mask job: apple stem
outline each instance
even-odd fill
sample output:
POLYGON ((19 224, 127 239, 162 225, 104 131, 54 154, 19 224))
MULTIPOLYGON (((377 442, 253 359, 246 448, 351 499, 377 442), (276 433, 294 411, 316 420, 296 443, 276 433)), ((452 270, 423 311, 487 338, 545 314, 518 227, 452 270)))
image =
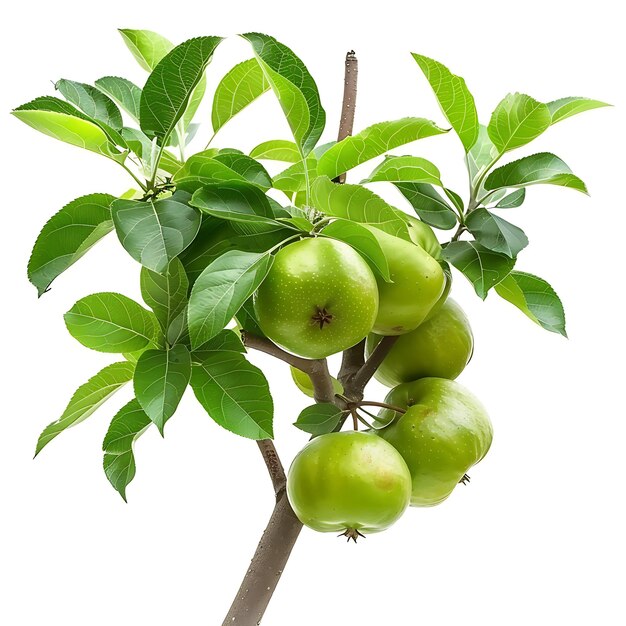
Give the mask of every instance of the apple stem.
POLYGON ((376 407, 385 408, 401 414, 407 413, 405 409, 388 403, 383 402, 371 401, 359 401, 354 404, 358 407, 367 406, 371 406, 376 407))

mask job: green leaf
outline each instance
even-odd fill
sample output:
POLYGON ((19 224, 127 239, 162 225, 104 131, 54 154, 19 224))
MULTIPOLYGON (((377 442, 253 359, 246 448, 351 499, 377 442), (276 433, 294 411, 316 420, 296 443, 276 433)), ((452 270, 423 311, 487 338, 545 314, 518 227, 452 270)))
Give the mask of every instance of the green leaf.
POLYGON ((423 183, 441 186, 440 173, 437 167, 429 161, 420 157, 412 156, 387 156, 384 161, 373 170, 369 177, 361 182, 361 184, 381 181, 396 182, 410 182, 423 183))
POLYGON ((244 303, 254 292, 266 276, 273 262, 273 257, 267 253, 254 253, 231 250, 220 256, 207 267, 195 282, 191 293, 188 311, 188 322, 193 348, 198 347, 219 333, 234 316, 244 303))
POLYGON ((135 122, 139 123, 140 109, 140 103, 142 90, 132 82, 124 78, 112 76, 106 76, 95 81, 95 87, 112 100, 125 111, 126 111, 135 122))
MULTIPOLYGON (((184 114, 182 120, 183 131, 189 129, 197 111, 205 95, 207 84, 206 75, 203 73, 198 83, 192 93, 184 114)), ((196 131, 189 130, 190 134, 188 135, 187 142, 191 140, 196 131)))
POLYGON ((518 271, 513 271, 495 287, 497 293, 504 299, 515 305, 533 321, 548 331, 558 333, 567 338, 565 326, 565 316, 562 303, 557 294, 546 281, 534 275, 518 271))
POLYGON ((302 61, 287 47, 272 37, 259 33, 248 33, 241 36, 252 45, 255 56, 280 104, 302 155, 308 154, 315 146, 325 126, 325 112, 321 105, 319 94, 315 82, 302 61))
POLYGON ((464 79, 452 73, 442 64, 430 58, 412 52, 413 57, 422 70, 430 84, 436 96, 443 113, 461 140, 466 152, 474 145, 478 136, 478 117, 474 99, 467 87, 464 79))
POLYGON ((335 405, 331 403, 317 403, 304 409, 299 415, 296 422, 294 424, 297 428, 315 436, 333 432, 340 423, 342 416, 342 411, 335 405))
POLYGON ((273 438, 273 404, 267 381, 260 370, 248 362, 242 354, 232 351, 217 351, 209 354, 202 364, 193 366, 191 384, 197 399, 213 420, 224 428, 241 436, 253 439, 273 438))
POLYGON ((392 282, 389 271, 388 262, 378 241, 374 235, 366 228, 356 222, 343 219, 339 219, 332 222, 320 232, 324 235, 345 242, 355 249, 368 263, 373 271, 382 277, 385 282, 392 282))
POLYGON ((201 217, 198 211, 188 205, 170 198, 164 198, 159 200, 138 201, 130 200, 118 200, 113 203, 112 208, 113 219, 118 236, 122 245, 132 257, 146 267, 156 272, 163 272, 170 261, 186 248, 194 239, 200 227, 201 217))
POLYGON ((528 239, 521 229, 507 221, 491 213, 486 208, 478 208, 468 214, 466 218, 466 225, 468 229, 474 236, 477 242, 489 250, 502 253, 509 257, 513 258, 528 245, 528 239))
POLYGON ((399 183, 395 185, 402 194, 409 202, 419 217, 428 224, 439 229, 445 230, 449 230, 455 227, 457 223, 457 216, 452 208, 431 185, 422 183, 399 183))
POLYGON ((259 188, 246 182, 233 182, 206 185, 196 191, 191 199, 190 203, 205 213, 223 219, 246 222, 255 221, 272 224, 276 224, 271 207, 265 195, 259 188))
POLYGON ((67 100, 74 104, 88 116, 93 119, 102 122, 116 130, 121 130, 123 123, 121 113, 113 101, 108 96, 98 89, 90 85, 65 79, 61 79, 56 83, 55 88, 59 90, 67 100))
POLYGON ((113 229, 113 223, 111 219, 111 205, 115 198, 108 194, 91 194, 79 198, 69 203, 53 216, 45 225, 36 240, 28 265, 28 276, 30 281, 37 289, 40 296, 48 289, 53 280, 85 254, 92 246, 113 229))
POLYGON ((154 315, 129 298, 117 293, 104 292, 90 295, 79 300, 64 316, 67 328, 71 335, 86 347, 103 352, 123 353, 137 351, 150 344, 155 336, 156 322, 154 315))
POLYGON ((106 476, 111 484, 126 502, 126 488, 134 478, 136 470, 133 448, 133 444, 147 429, 151 424, 150 420, 139 404, 137 400, 133 399, 120 410, 113 418, 103 442, 104 459, 103 466, 106 476))
POLYGON ((574 115, 597 108, 611 106, 610 104, 600 101, 582 97, 566 97, 547 103, 551 116, 551 123, 555 124, 574 115))
POLYGON ((150 419, 158 428, 162 436, 165 423, 175 412, 189 382, 191 374, 191 358, 187 347, 182 344, 178 344, 169 349, 163 350, 147 350, 140 357, 136 365, 134 376, 134 389, 137 400, 150 419))
POLYGON ((492 115, 487 129, 490 138, 497 150, 501 154, 527 144, 545 131, 552 124, 552 117, 547 105, 536 100, 525 94, 516 93, 507 95, 497 106, 492 115))
POLYGON ((305 175, 305 163, 307 170, 309 182, 314 180, 318 176, 317 165, 317 158, 311 153, 306 159, 298 161, 273 177, 273 183, 274 188, 284 192, 285 194, 290 195, 306 190, 307 177, 305 175))
POLYGON ((521 206, 525 200, 525 196, 526 192, 525 188, 520 188, 509 194, 505 196, 497 203, 495 208, 500 208, 504 209, 511 208, 515 208, 521 206))
POLYGON ((261 337, 265 337, 265 335, 259 326, 255 311, 254 310, 253 297, 249 297, 244 303, 236 315, 236 320, 241 330, 248 332, 261 337))
POLYGON ((484 172, 486 168, 492 164, 498 156, 498 151, 488 135, 487 127, 480 125, 477 139, 475 143, 467 154, 467 161, 471 182, 474 183, 479 176, 484 172))
POLYGON ((12 110, 12 114, 23 122, 42 133, 64 142, 102 155, 119 162, 123 162, 126 157, 126 152, 119 152, 106 133, 100 126, 69 104, 52 97, 41 97, 12 110))
POLYGON ((318 174, 328 176, 332 179, 369 160, 382 155, 390 150, 420 139, 449 132, 440 128, 433 122, 422 118, 408 117, 392 121, 377 123, 354 135, 346 138, 330 147, 319 159, 318 174))
POLYGON ((211 352, 219 352, 230 351, 238 353, 245 353, 246 351, 241 339, 239 333, 229 329, 224 329, 207 342, 192 352, 193 363, 200 363, 206 359, 211 352))
POLYGON ((145 302, 153 311, 165 335, 172 324, 185 309, 187 304, 187 297, 189 282, 182 263, 178 258, 173 258, 164 273, 156 273, 142 266, 140 277, 141 293, 145 302))
POLYGON ((134 365, 126 361, 122 361, 108 365, 76 390, 60 418, 46 427, 38 438, 35 456, 39 454, 43 448, 59 434, 84 420, 92 414, 108 399, 123 386, 133 378, 134 365))
POLYGON ((161 60, 165 56, 173 49, 174 44, 161 35, 155 32, 147 30, 119 29, 121 36, 129 49, 142 68, 149 72, 153 70, 161 60))
POLYGON ((239 152, 232 152, 220 151, 220 153, 214 157, 216 161, 220 162, 239 174, 247 181, 257 186, 264 191, 268 191, 272 186, 272 179, 263 165, 251 157, 239 152))
POLYGON ((272 160, 293 163, 301 162, 301 158, 297 147, 294 142, 286 140, 269 140, 258 145, 250 152, 250 156, 256 159, 272 160))
POLYGON ((490 190, 506 188, 524 187, 537 184, 549 184, 572 188, 586 194, 587 189, 583 181, 572 173, 570 168, 558 157, 550 153, 538 153, 512 162, 498 168, 491 172, 485 181, 485 189, 490 190))
POLYGON ((215 133, 237 114, 269 89, 270 85, 266 78, 263 70, 257 60, 253 58, 242 62, 233 67, 223 78, 218 85, 214 95, 212 111, 212 125, 215 133))
POLYGON ((387 204, 384 200, 369 190, 359 185, 335 184, 325 175, 316 179, 312 185, 311 196, 313 206, 328 216, 342 218, 356 222, 370 224, 388 233, 410 241, 405 219, 401 218, 401 212, 387 204))
POLYGON ((455 241, 448 244, 442 251, 442 257, 463 273, 472 284, 478 296, 484 300, 489 290, 501 281, 513 268, 515 260, 499 253, 494 252, 473 241, 455 241))
POLYGON ((163 140, 168 137, 187 109, 193 91, 200 81, 215 49, 222 39, 218 37, 208 36, 191 39, 172 49, 158 64, 148 78, 143 90, 140 107, 141 130, 149 136, 157 136, 163 140))

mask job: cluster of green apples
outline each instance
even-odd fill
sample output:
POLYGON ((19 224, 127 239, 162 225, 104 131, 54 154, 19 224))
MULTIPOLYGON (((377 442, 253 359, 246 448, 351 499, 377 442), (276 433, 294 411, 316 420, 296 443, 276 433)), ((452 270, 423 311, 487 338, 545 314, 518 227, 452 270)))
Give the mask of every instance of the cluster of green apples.
POLYGON ((314 438, 294 459, 288 475, 288 494, 295 513, 304 524, 321 532, 342 531, 350 538, 386 529, 398 519, 408 506, 433 506, 446 499, 472 466, 482 459, 490 447, 493 429, 485 409, 469 391, 454 381, 472 357, 473 337, 469 322, 461 307, 449 297, 450 281, 438 260, 442 249, 430 226, 410 217, 411 242, 389 234, 373 226, 367 227, 377 240, 388 262, 390 283, 373 272, 364 258, 347 243, 323 236, 303 239, 281 248, 268 275, 255 294, 254 307, 260 327, 267 336, 288 351, 307 358, 323 358, 349 348, 366 339, 366 354, 370 355, 383 336, 399 336, 374 375, 382 383, 391 388, 370 430, 328 433, 314 438))

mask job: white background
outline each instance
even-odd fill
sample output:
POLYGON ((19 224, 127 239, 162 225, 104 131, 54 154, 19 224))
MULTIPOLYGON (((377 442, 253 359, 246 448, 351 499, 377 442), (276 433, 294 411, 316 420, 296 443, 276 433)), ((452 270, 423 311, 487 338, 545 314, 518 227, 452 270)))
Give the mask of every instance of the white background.
MULTIPOLYGON (((579 94, 613 102, 617 107, 591 112, 558 124, 518 156, 545 149, 556 151, 588 184, 592 197, 559 188, 531 188, 524 206, 505 215, 525 228, 532 245, 520 256, 519 267, 547 278, 564 300, 570 341, 541 330, 494 293, 482 304, 459 274, 453 292, 471 317, 476 339, 475 358, 460 380, 484 401, 495 424, 495 442, 487 459, 471 472, 472 482, 436 509, 411 509, 393 529, 354 545, 304 529, 264 622, 271 626, 418 624, 484 626, 551 624, 626 624, 624 511, 626 435, 624 339, 624 92, 622 20, 614 12, 615 3, 529 2, 404 3, 388 0, 375 6, 351 2, 108 2, 105 7, 83 2, 14 2, 3 19, 1 118, 4 181, 1 205, 3 252, 1 482, 0 622, 8 626, 193 625, 220 624, 272 508, 272 491, 256 446, 217 427, 187 392, 177 415, 167 425, 165 441, 153 429, 136 446, 138 470, 125 505, 102 473, 100 445, 110 417, 130 397, 129 387, 87 421, 56 439, 35 462, 31 458, 39 431, 60 414, 74 389, 113 358, 81 348, 64 330, 62 315, 80 296, 111 289, 139 298, 138 268, 111 235, 57 281, 39 302, 24 273, 33 240, 49 216, 75 197, 95 191, 121 193, 129 186, 123 171, 111 162, 38 134, 7 115, 10 108, 53 90, 50 82, 62 77, 88 82, 106 74, 123 75, 141 84, 146 79, 117 34, 116 27, 153 28, 177 42, 194 35, 263 31, 274 35, 299 53, 315 77, 329 118, 323 140, 333 139, 339 119, 344 51, 354 47, 360 59, 360 88, 355 128, 407 115, 420 115, 444 123, 428 85, 408 52, 415 51, 437 58, 468 80, 484 123, 501 96, 518 89, 543 101, 579 94)), ((252 360, 267 369, 275 399, 277 444, 287 463, 307 439, 290 425, 307 402, 291 385, 284 366, 254 354, 252 360)), ((264 140, 289 136, 272 95, 266 95, 220 133, 216 145, 248 149, 264 140)), ((460 144, 452 133, 403 148, 436 161, 451 188, 466 192, 460 144)), ((208 73, 212 85, 235 63, 251 56, 245 42, 233 37, 219 48, 208 73)), ((383 389, 372 384, 367 396, 380 399, 383 389)), ((209 99, 198 116, 209 122, 209 99)))

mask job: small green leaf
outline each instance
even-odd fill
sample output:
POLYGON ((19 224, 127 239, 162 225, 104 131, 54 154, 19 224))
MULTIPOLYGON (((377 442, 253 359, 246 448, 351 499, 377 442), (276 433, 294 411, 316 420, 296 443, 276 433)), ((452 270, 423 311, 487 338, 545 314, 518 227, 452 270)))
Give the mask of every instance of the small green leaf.
POLYGON ((242 62, 235 66, 225 75, 216 88, 213 101, 212 114, 212 125, 215 133, 237 114, 269 89, 270 85, 266 78, 263 70, 257 60, 253 58, 242 62))
POLYGON ((272 186, 272 180, 264 166, 253 158, 241 153, 220 151, 220 153, 214 157, 216 161, 220 162, 242 176, 244 180, 257 186, 264 191, 268 191, 272 186))
POLYGON ((89 117, 102 122, 116 130, 121 130, 123 123, 121 113, 113 101, 105 93, 90 85, 64 79, 60 79, 55 86, 63 95, 67 100, 75 105, 89 117))
POLYGON ((482 174, 489 165, 491 165, 498 156, 498 151, 490 138, 486 127, 480 124, 479 129, 478 138, 467 155, 467 163, 472 184, 482 174))
POLYGON ((600 101, 582 97, 566 97, 547 103, 547 106, 551 114, 552 124, 556 124, 558 122, 580 113, 594 109, 604 107, 611 106, 610 104, 600 101))
POLYGON ((44 226, 35 243, 28 265, 28 278, 38 290, 40 296, 48 289, 53 280, 79 259, 96 243, 113 229, 113 223, 111 219, 111 205, 115 198, 108 194, 91 194, 79 198, 69 203, 53 216, 44 226))
POLYGON ((209 354, 201 364, 193 366, 191 384, 197 399, 212 419, 222 427, 243 437, 254 439, 273 438, 273 404, 267 381, 260 370, 248 362, 242 354, 232 351, 216 351, 209 354))
POLYGON ((201 217, 197 210, 172 198, 164 198, 159 200, 138 201, 130 200, 116 200, 112 206, 112 216, 118 236, 122 245, 132 257, 144 266, 156 272, 163 272, 170 261, 186 248, 194 239, 200 227, 201 217))
POLYGON ((220 332, 235 315, 242 305, 254 292, 266 276, 273 262, 273 257, 267 253, 254 253, 231 250, 220 256, 207 267, 195 282, 191 293, 188 311, 188 322, 193 347, 197 348, 220 332))
POLYGON ((324 235, 345 242, 355 249, 368 263, 373 271, 382 277, 385 282, 392 282, 389 271, 388 262, 378 241, 374 235, 368 229, 356 222, 343 219, 337 219, 324 228, 321 232, 324 235))
POLYGON ((341 410, 335 405, 331 403, 317 403, 304 409, 299 415, 296 422, 294 424, 297 428, 315 436, 333 432, 340 423, 342 415, 341 410))
POLYGON ((148 78, 142 92, 140 111, 141 130, 149 136, 157 136, 163 140, 169 136, 189 105, 190 99, 195 88, 199 83, 216 48, 222 39, 218 37, 207 36, 190 39, 171 50, 158 64, 148 78))
POLYGON ((153 71, 161 59, 174 48, 174 44, 161 35, 155 32, 147 30, 119 29, 121 36, 129 49, 142 68, 149 72, 153 71))
POLYGON ((528 239, 521 229, 507 221, 491 213, 486 208, 478 208, 468 214, 466 218, 466 225, 468 229, 474 236, 477 242, 492 251, 502 253, 509 257, 513 258, 528 245, 528 239))
POLYGON ((65 430, 83 421, 92 414, 110 397, 133 378, 134 365, 126 361, 122 361, 108 365, 76 390, 60 418, 46 427, 38 439, 35 456, 39 454, 44 447, 58 435, 65 430))
POLYGON ((311 192, 311 198, 314 206, 328 216, 342 218, 356 222, 370 224, 388 233, 410 241, 405 219, 401 218, 401 213, 388 204, 380 197, 362 186, 345 184, 334 184, 327 176, 321 176, 314 181, 311 192))
POLYGON ((453 241, 443 248, 442 257, 463 273, 472 284, 478 296, 484 300, 489 290, 505 278, 513 268, 515 260, 502 254, 491 251, 477 243, 472 241, 453 241))
POLYGON ((445 133, 449 131, 440 128, 431 121, 422 118, 408 117, 392 121, 377 123, 352 136, 346 138, 330 147, 319 159, 318 174, 334 178, 369 160, 382 155, 390 150, 423 138, 445 133))
POLYGON ((187 296, 189 284, 182 262, 178 258, 174 258, 169 264, 166 271, 161 274, 142 267, 140 275, 141 294, 145 302, 153 311, 166 335, 172 324, 185 309, 187 304, 187 296))
POLYGON ((252 46, 256 58, 276 96, 282 108, 300 151, 303 156, 309 153, 315 146, 325 126, 325 112, 321 105, 319 94, 315 82, 302 61, 286 46, 270 36, 259 33, 248 33, 242 35, 252 46))
POLYGON ((133 444, 147 429, 151 424, 150 420, 139 404, 137 400, 133 399, 123 407, 113 418, 103 442, 104 459, 103 466, 106 476, 111 484, 126 502, 126 488, 134 478, 136 470, 133 448, 133 444))
POLYGON ((106 95, 125 111, 126 111, 135 122, 139 123, 140 109, 140 103, 142 90, 132 82, 124 78, 112 76, 106 76, 95 81, 95 87, 106 95))
POLYGON ((432 185, 420 183, 399 183, 395 185, 402 194, 409 202, 421 220, 432 226, 442 230, 449 230, 455 227, 457 223, 457 216, 453 209, 439 193, 434 189, 432 185))
POLYGON ((547 105, 538 101, 527 95, 518 93, 514 93, 506 96, 497 106, 493 113, 488 126, 489 137, 500 154, 525 145, 543 133, 552 124, 552 117, 547 105))
POLYGON ((565 318, 563 306, 557 294, 545 280, 528 273, 516 271, 512 271, 508 276, 495 287, 497 293, 504 299, 512 303, 528 316, 532 320, 548 331, 558 333, 567 338, 565 326, 565 318))
POLYGON ((153 314, 128 297, 115 293, 104 292, 90 295, 79 300, 64 316, 67 328, 71 335, 86 347, 97 351, 119 353, 132 352, 142 349, 154 340, 156 328, 156 321, 153 314))
POLYGON ((223 329, 214 337, 192 352, 193 363, 200 363, 208 357, 210 352, 219 352, 230 351, 238 353, 245 353, 246 351, 241 339, 239 333, 229 329, 223 329))
POLYGON ((206 185, 196 191, 191 199, 190 203, 204 213, 216 217, 235 221, 250 222, 255 221, 272 224, 276 224, 272 210, 266 196, 259 188, 246 182, 233 182, 206 185))
POLYGON ((237 313, 236 318, 237 323, 242 331, 245 331, 261 337, 265 337, 265 335, 259 326, 255 311, 254 310, 253 297, 249 297, 244 303, 237 313))
POLYGON ((134 389, 137 400, 150 419, 158 428, 161 434, 167 421, 175 412, 189 382, 191 374, 191 358, 187 347, 182 344, 178 344, 169 349, 163 350, 147 350, 140 357, 137 362, 134 375, 134 389))
POLYGON ((312 153, 303 161, 301 160, 295 163, 273 177, 273 184, 274 188, 284 192, 285 194, 290 195, 295 194, 306 189, 307 177, 304 168, 306 163, 309 182, 315 180, 318 174, 317 169, 317 159, 312 153))
POLYGON ((250 156, 256 159, 261 159, 278 161, 290 163, 298 163, 301 159, 297 146, 294 142, 286 140, 269 140, 258 145, 250 152, 250 156))
POLYGON ((524 188, 520 188, 509 194, 505 196, 497 203, 495 208, 500 208, 505 209, 518 207, 522 205, 525 199, 526 189, 524 188))
POLYGON ((381 181, 396 182, 409 182, 430 184, 434 185, 441 186, 440 173, 437 167, 429 161, 420 157, 410 156, 387 156, 380 165, 375 168, 367 179, 361 181, 361 184, 381 181))
POLYGON ((588 193, 583 181, 572 173, 570 168, 558 157, 550 153, 538 153, 530 156, 525 157, 502 166, 491 172, 485 181, 485 189, 490 190, 506 188, 524 187, 537 184, 549 184, 572 188, 583 193, 588 193))
POLYGON ((452 73, 442 64, 430 58, 412 52, 413 57, 422 70, 430 84, 436 96, 443 113, 461 140, 467 153, 474 144, 478 136, 478 117, 474 99, 467 87, 464 79, 452 73))

